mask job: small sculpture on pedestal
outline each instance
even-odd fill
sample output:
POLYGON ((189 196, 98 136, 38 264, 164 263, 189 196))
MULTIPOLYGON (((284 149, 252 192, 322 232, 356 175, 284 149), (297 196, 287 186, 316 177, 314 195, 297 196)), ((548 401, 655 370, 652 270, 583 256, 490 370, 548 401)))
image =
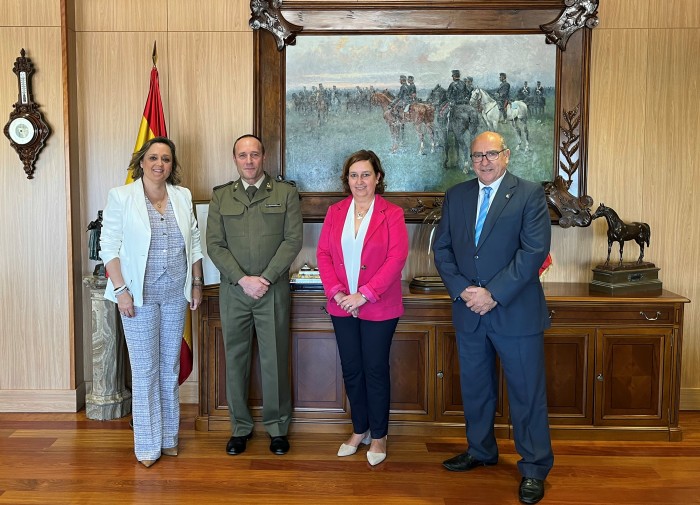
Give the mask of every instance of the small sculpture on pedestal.
POLYGON ((650 239, 650 228, 647 223, 639 222, 625 223, 612 208, 608 207, 601 203, 591 218, 595 219, 601 217, 605 217, 608 225, 607 238, 608 236, 608 251, 605 266, 609 266, 611 250, 613 242, 618 242, 620 255, 619 268, 623 265, 622 257, 623 257, 624 242, 633 240, 640 246, 640 254, 635 266, 643 265, 644 251, 645 244, 649 247, 650 239))
POLYGON ((658 270, 653 263, 643 261, 644 257, 645 245, 648 247, 650 243, 650 227, 647 223, 639 222, 625 223, 612 208, 608 207, 601 203, 593 215, 593 220, 604 216, 608 225, 607 235, 608 241, 608 248, 606 261, 593 269, 594 278, 590 286, 590 290, 605 292, 612 294, 622 294, 646 292, 661 292, 662 284, 658 277, 658 270), (625 241, 635 241, 641 250, 636 262, 623 262, 623 250, 625 241), (619 245, 620 259, 618 263, 611 265, 610 260, 612 245, 616 241, 619 245))
POLYGON ((92 260, 98 261, 98 263, 95 267, 93 275, 103 277, 105 276, 105 268, 99 255, 101 249, 100 244, 100 239, 103 217, 103 211, 99 209, 97 219, 89 223, 86 231, 90 232, 88 243, 89 259, 92 260))

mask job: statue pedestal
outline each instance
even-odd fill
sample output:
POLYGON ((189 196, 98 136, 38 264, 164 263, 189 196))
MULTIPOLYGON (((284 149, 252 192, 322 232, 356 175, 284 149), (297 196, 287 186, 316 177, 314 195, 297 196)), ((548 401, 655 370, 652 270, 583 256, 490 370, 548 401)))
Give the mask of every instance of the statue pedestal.
POLYGON ((448 292, 440 276, 436 275, 415 276, 409 284, 410 291, 413 293, 427 292, 442 293, 448 292))
POLYGON ((85 276, 82 283, 90 288, 92 320, 92 359, 93 369, 92 392, 86 395, 86 416, 91 419, 102 420, 109 420, 123 417, 131 412, 131 394, 125 387, 125 344, 118 317, 115 304, 104 298, 103 294, 108 280, 104 277, 94 276, 85 276))
POLYGON ((596 266, 593 270, 593 279, 589 286, 589 290, 593 292, 601 292, 613 295, 623 295, 643 293, 653 294, 662 292, 662 283, 658 278, 658 273, 659 269, 652 263, 624 263, 621 265, 616 264, 611 266, 601 265, 596 266))

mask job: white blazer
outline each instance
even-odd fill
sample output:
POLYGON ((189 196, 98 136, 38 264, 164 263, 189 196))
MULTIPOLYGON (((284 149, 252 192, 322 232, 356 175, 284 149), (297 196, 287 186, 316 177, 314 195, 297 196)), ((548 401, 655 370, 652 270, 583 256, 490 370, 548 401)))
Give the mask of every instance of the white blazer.
MULTIPOLYGON (((132 293, 135 306, 143 306, 143 287, 147 260, 151 238, 151 232, 142 179, 138 179, 132 183, 111 189, 108 194, 108 201, 103 213, 103 220, 100 239, 100 257, 105 265, 115 258, 120 258, 121 272, 126 285, 132 293)), ((192 278, 192 264, 203 258, 200 241, 200 233, 193 213, 191 193, 187 188, 167 184, 168 199, 172 205, 177 223, 184 239, 187 259, 187 275, 184 290, 184 297, 191 302, 192 278)), ((117 303, 112 282, 109 278, 104 297, 117 303)))

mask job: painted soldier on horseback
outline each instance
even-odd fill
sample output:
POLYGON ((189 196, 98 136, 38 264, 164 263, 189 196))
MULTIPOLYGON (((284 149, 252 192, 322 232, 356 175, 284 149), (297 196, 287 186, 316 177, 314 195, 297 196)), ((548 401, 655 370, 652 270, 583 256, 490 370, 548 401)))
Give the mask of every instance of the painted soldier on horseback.
POLYGON ((509 101, 510 85, 507 81, 506 73, 499 73, 499 79, 501 83, 496 93, 496 97, 498 104, 499 109, 501 113, 501 118, 500 123, 506 123, 506 108, 509 101))
POLYGON ((396 98, 392 101, 390 105, 393 114, 398 120, 403 116, 404 108, 407 109, 411 102, 410 99, 410 89, 405 75, 400 75, 400 88, 396 98))
POLYGON ((466 83, 460 79, 460 70, 452 70, 452 81, 447 89, 447 100, 451 109, 456 105, 468 103, 467 96, 467 90, 466 83))

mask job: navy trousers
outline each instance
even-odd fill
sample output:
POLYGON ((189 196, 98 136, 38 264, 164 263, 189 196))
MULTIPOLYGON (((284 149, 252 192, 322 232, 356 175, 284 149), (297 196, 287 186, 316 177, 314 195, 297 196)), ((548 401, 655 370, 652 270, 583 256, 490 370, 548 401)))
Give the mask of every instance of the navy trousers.
POLYGON ((525 477, 545 479, 552 467, 554 459, 551 446, 547 408, 543 334, 516 336, 501 335, 493 331, 490 322, 490 315, 486 313, 473 333, 457 330, 462 396, 464 407, 469 454, 475 458, 488 463, 496 463, 498 459, 498 449, 493 429, 497 397, 497 381, 496 354, 500 359, 507 382, 511 421, 513 425, 515 446, 522 459, 518 463, 519 472, 525 477))
POLYGON ((350 405, 354 433, 363 434, 369 429, 373 439, 383 438, 388 432, 390 393, 390 375, 389 356, 391 343, 399 318, 383 321, 369 321, 358 318, 331 316, 337 340, 346 392, 350 405))

